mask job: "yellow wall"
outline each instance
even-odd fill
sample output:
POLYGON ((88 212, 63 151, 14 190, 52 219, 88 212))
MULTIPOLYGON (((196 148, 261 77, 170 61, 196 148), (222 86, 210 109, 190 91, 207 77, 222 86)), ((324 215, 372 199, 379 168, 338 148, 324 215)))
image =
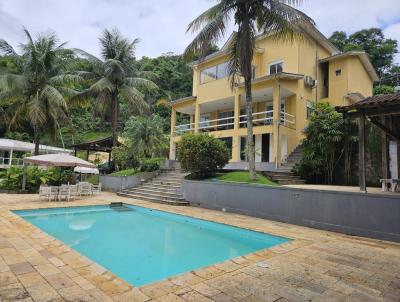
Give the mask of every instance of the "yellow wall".
POLYGON ((369 76, 361 62, 357 57, 351 57, 347 59, 348 73, 348 92, 356 92, 360 93, 365 97, 372 96, 373 92, 373 88, 372 81, 369 76))
MULTIPOLYGON (((315 41, 311 39, 292 43, 279 43, 269 37, 256 41, 256 47, 261 50, 254 54, 253 63, 256 67, 256 77, 260 78, 269 74, 268 64, 277 61, 283 60, 283 72, 298 74, 310 76, 318 81, 317 88, 305 87, 304 79, 292 80, 286 79, 258 81, 253 84, 253 91, 270 87, 280 87, 293 92, 292 96, 286 98, 286 112, 295 116, 295 123, 294 127, 272 125, 254 126, 254 135, 266 133, 273 134, 279 128, 280 136, 284 135, 288 137, 288 155, 292 152, 301 141, 303 137, 303 131, 307 124, 307 102, 320 101, 323 97, 323 89, 324 71, 319 61, 333 55, 315 41)), ((328 101, 333 105, 343 105, 344 97, 351 92, 358 92, 365 96, 372 95, 372 82, 358 57, 346 57, 329 61, 329 96, 322 101, 328 101), (336 76, 335 71, 341 68, 341 76, 336 76)), ((227 77, 206 83, 200 85, 200 71, 224 62, 228 60, 228 56, 221 56, 201 63, 193 68, 194 75, 193 80, 193 95, 197 97, 196 101, 180 104, 179 106, 193 106, 193 102, 195 102, 197 108, 201 108, 201 104, 232 97, 236 100, 245 93, 243 87, 232 89, 227 77)), ((217 137, 232 137, 233 148, 232 153, 233 160, 238 160, 238 142, 241 136, 246 136, 247 128, 240 128, 209 132, 210 135, 217 137)), ((266 102, 272 102, 272 100, 253 103, 253 112, 261 112, 266 110, 266 102)), ((210 113, 210 120, 217 119, 220 111, 216 110, 210 113)), ((171 144, 179 141, 180 137, 172 137, 171 144)), ((196 114, 191 118, 195 123, 196 114)), ((272 147, 274 154, 277 148, 272 147)), ((274 94, 276 101, 278 94, 274 94)), ((172 106, 177 110, 178 106, 172 106)), ((232 103, 232 112, 234 108, 232 103)))

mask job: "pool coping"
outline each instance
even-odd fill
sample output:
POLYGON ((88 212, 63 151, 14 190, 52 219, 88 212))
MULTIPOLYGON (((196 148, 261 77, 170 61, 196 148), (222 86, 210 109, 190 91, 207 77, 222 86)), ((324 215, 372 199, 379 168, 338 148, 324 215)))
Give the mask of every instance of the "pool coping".
MULTIPOLYGON (((100 265, 35 226, 11 211, 14 210, 27 210, 51 208, 64 208, 95 205, 109 205, 110 201, 97 201, 90 199, 80 200, 76 203, 45 203, 32 206, 24 204, 20 205, 14 205, 0 209, 0 213, 6 211, 6 220, 18 229, 28 230, 22 233, 45 248, 51 250, 56 257, 60 257, 67 267, 72 268, 78 276, 83 277, 88 283, 87 288, 95 287, 91 291, 97 289, 96 293, 100 300, 106 301, 110 298, 117 301, 148 301, 165 295, 169 293, 185 293, 189 288, 213 278, 229 274, 240 273, 242 269, 250 267, 257 270, 257 265, 268 265, 269 259, 273 258, 300 248, 312 245, 318 237, 314 241, 297 232, 301 229, 314 232, 324 237, 334 236, 345 239, 358 239, 375 243, 380 242, 384 245, 400 247, 400 245, 388 242, 363 238, 307 228, 256 218, 257 221, 263 221, 285 227, 286 234, 282 234, 282 230, 276 229, 271 229, 271 226, 249 226, 249 220, 254 218, 243 215, 231 213, 236 218, 230 221, 228 213, 206 210, 206 213, 193 211, 189 213, 180 207, 174 207, 114 196, 113 200, 117 199, 127 204, 166 212, 218 223, 290 239, 291 241, 269 248, 264 249, 215 264, 170 277, 164 280, 137 287, 131 285, 100 265), (286 233, 291 230, 293 237, 286 233)), ((64 273, 69 276, 66 268, 64 273)))
POLYGON ((271 247, 259 249, 259 250, 239 256, 227 259, 223 261, 208 265, 181 273, 174 275, 172 275, 166 278, 152 282, 139 286, 133 285, 126 281, 121 277, 99 264, 95 261, 84 255, 72 247, 68 245, 61 240, 49 234, 45 231, 31 223, 30 222, 14 212, 15 211, 33 211, 37 210, 63 208, 61 209, 75 208, 79 208, 95 206, 109 206, 110 203, 90 205, 80 205, 68 207, 64 206, 58 207, 45 207, 30 209, 14 209, 10 211, 12 213, 23 219, 26 222, 56 241, 61 243, 88 260, 89 262, 94 263, 99 266, 104 270, 111 273, 118 278, 129 284, 133 288, 140 288, 158 283, 161 283, 172 278, 172 279, 186 274, 194 271, 198 271, 204 269, 208 269, 216 265, 236 259, 234 262, 243 257, 246 258, 253 254, 257 254, 265 252, 270 250, 276 247, 280 247, 288 243, 290 243, 295 239, 287 237, 281 235, 277 235, 269 233, 263 231, 259 231, 249 228, 245 228, 231 224, 223 223, 214 221, 207 219, 182 214, 153 208, 146 207, 141 205, 133 204, 122 202, 122 205, 126 205, 167 213, 199 220, 201 221, 214 223, 226 226, 249 231, 265 235, 269 235, 283 239, 287 241, 275 245, 271 247))
MULTIPOLYGON (((137 287, 130 284, 126 281, 86 256, 81 254, 73 248, 27 221, 12 211, 25 210, 35 210, 51 208, 61 208, 80 207, 101 205, 106 206, 110 204, 109 202, 91 202, 91 200, 85 200, 85 204, 59 204, 55 203, 49 206, 49 204, 32 207, 20 206, 14 206, 7 211, 18 224, 35 230, 35 237, 50 242, 59 247, 63 252, 75 254, 87 272, 81 269, 80 276, 85 277, 94 278, 96 285, 100 285, 100 289, 113 288, 105 291, 111 293, 111 297, 120 298, 114 296, 120 296, 136 289, 143 291, 152 299, 154 288, 161 288, 165 286, 168 281, 179 287, 184 287, 204 281, 200 276, 206 276, 208 277, 221 275, 227 272, 233 271, 236 265, 240 266, 246 264, 261 262, 280 254, 305 245, 304 241, 279 234, 276 232, 266 232, 261 229, 256 229, 236 224, 207 219, 195 215, 183 214, 178 211, 174 211, 175 208, 159 209, 156 203, 153 208, 151 204, 145 205, 135 203, 135 200, 126 200, 122 202, 125 204, 146 208, 198 219, 202 220, 240 228, 265 234, 289 239, 289 241, 272 247, 259 250, 242 256, 231 258, 222 262, 207 266, 169 277, 165 279, 137 287), (103 283, 108 283, 111 279, 114 286, 102 286, 103 283)), ((74 260, 70 262, 62 260, 73 268, 77 265, 74 260)), ((137 296, 137 291, 134 295, 137 296)))

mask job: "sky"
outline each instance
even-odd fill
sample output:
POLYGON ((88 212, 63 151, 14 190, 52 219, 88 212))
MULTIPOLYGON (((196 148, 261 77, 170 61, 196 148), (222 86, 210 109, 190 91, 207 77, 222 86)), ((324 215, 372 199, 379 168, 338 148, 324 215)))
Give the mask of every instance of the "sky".
MULTIPOLYGON (((6 40, 14 46, 25 39, 21 28, 24 26, 32 33, 55 31, 61 41, 68 41, 68 47, 82 49, 96 55, 99 53, 98 37, 103 29, 117 27, 123 35, 131 39, 137 38, 141 40, 136 52, 138 58, 144 56, 155 57, 167 52, 182 53, 186 45, 190 42, 193 35, 186 33, 187 24, 206 9, 215 3, 216 0, 46 0, 0 0, 0 37, 6 40)), ((342 30, 350 34, 361 29, 373 27, 382 28, 386 36, 397 40, 400 48, 400 0, 305 0, 299 8, 314 19, 319 30, 328 37, 334 30, 342 30)), ((396 63, 400 64, 400 53, 395 58, 396 63)))

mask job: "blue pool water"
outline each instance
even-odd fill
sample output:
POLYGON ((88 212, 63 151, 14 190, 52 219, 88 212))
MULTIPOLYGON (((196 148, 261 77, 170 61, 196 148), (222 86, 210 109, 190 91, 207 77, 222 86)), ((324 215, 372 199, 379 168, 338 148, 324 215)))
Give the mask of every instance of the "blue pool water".
POLYGON ((126 211, 121 212, 106 206, 93 206, 15 211, 15 213, 39 228, 63 242, 133 285, 140 286, 191 270, 221 262, 228 259, 287 242, 289 239, 284 238, 184 216, 135 206, 125 205, 126 211))

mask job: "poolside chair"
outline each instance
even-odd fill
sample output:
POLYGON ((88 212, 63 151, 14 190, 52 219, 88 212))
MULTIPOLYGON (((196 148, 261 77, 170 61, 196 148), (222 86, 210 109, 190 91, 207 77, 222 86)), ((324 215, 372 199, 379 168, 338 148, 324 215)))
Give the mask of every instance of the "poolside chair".
POLYGON ((50 201, 53 199, 56 200, 58 195, 58 188, 45 185, 41 185, 39 189, 39 199, 43 199, 41 198, 44 197, 50 201))
POLYGON ((78 185, 78 191, 81 196, 84 195, 82 196, 88 195, 92 195, 92 187, 90 183, 86 182, 80 182, 78 185))
POLYGON ((100 183, 96 185, 94 183, 92 186, 92 194, 99 193, 101 193, 101 190, 102 184, 100 183))
POLYGON ((69 200, 74 199, 79 195, 77 185, 71 185, 67 186, 63 185, 65 186, 60 187, 58 198, 60 201, 64 198, 67 201, 71 201, 69 200))

